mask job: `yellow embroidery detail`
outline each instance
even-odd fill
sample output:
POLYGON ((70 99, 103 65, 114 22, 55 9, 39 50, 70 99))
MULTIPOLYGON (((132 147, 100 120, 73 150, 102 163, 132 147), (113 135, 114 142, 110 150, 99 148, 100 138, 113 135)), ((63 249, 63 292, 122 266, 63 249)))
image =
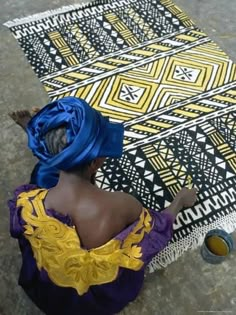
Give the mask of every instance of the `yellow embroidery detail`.
POLYGON ((141 247, 137 245, 143 238, 145 234, 150 232, 152 228, 152 218, 147 209, 143 209, 138 222, 124 241, 113 239, 98 248, 87 250, 81 248, 80 240, 74 227, 70 227, 56 219, 47 215, 45 210, 43 202, 48 190, 39 189, 28 192, 24 192, 19 195, 17 202, 17 206, 22 208, 21 216, 25 222, 24 229, 25 227, 24 235, 30 243, 39 269, 45 268, 51 280, 56 284, 63 287, 72 287, 76 289, 79 295, 86 293, 91 285, 97 285, 111 282, 115 280, 120 267, 127 268, 133 270, 140 270, 143 265, 141 247))

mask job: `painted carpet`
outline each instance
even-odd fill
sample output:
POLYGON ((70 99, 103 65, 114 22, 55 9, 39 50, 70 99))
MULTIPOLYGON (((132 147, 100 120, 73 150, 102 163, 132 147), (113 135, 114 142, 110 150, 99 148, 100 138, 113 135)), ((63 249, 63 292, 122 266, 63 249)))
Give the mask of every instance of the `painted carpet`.
POLYGON ((181 211, 176 219, 174 236, 168 247, 155 257, 149 266, 151 271, 161 266, 165 266, 176 259, 186 250, 200 245, 206 232, 214 227, 221 227, 231 233, 236 226, 236 103, 236 75, 235 66, 225 53, 205 34, 176 6, 170 0, 121 0, 117 1, 98 1, 92 4, 82 6, 78 5, 71 6, 6 23, 20 44, 33 68, 52 100, 67 96, 76 96, 84 99, 104 115, 110 117, 115 121, 123 121, 125 125, 124 154, 120 160, 108 160, 96 178, 102 188, 108 190, 121 190, 136 195, 145 206, 160 211, 167 207, 181 187, 187 186, 190 177, 194 186, 199 189, 198 202, 193 208, 181 211))

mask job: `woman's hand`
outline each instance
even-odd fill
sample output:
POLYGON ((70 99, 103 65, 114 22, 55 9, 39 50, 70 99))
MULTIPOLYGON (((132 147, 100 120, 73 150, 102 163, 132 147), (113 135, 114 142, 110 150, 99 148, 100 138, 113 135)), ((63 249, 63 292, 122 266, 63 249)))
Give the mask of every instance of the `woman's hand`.
POLYGON ((186 188, 182 188, 180 192, 177 194, 175 198, 181 207, 182 208, 188 207, 192 207, 195 203, 197 199, 197 189, 195 188, 190 189, 186 188))
POLYGON ((186 188, 182 188, 178 194, 176 196, 171 204, 168 208, 167 211, 171 212, 174 216, 177 216, 178 212, 185 207, 192 207, 195 203, 197 199, 197 189, 195 188, 190 189, 186 188))

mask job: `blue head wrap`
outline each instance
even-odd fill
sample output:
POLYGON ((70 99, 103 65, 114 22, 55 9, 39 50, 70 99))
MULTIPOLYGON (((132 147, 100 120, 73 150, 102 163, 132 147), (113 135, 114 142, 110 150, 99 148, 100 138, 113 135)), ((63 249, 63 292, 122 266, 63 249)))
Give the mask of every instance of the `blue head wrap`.
POLYGON ((99 157, 106 157, 119 158, 122 154, 124 128, 122 123, 111 123, 108 118, 103 117, 101 114, 90 106, 83 100, 73 97, 65 97, 49 104, 36 114, 30 121, 27 127, 28 140, 28 144, 34 155, 43 163, 50 167, 54 167, 61 170, 67 170, 91 161, 99 157), (59 153, 55 155, 49 153, 45 140, 45 135, 51 130, 62 126, 66 127, 67 147, 59 153))

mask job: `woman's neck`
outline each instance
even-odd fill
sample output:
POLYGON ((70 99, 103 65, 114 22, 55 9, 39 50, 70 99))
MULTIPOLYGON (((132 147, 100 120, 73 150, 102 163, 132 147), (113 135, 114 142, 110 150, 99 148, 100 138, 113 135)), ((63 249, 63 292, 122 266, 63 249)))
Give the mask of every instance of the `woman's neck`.
POLYGON ((89 191, 91 191, 91 174, 90 176, 87 174, 83 176, 79 176, 78 174, 72 173, 60 172, 59 180, 56 186, 50 189, 45 200, 45 205, 47 209, 55 209, 60 212, 64 213, 62 209, 60 208, 62 203, 66 202, 68 209, 73 208, 74 203, 77 202, 77 198, 85 194, 89 191))
POLYGON ((86 186, 91 184, 91 174, 90 174, 86 172, 79 174, 73 173, 69 173, 61 171, 60 173, 59 180, 57 186, 64 186, 62 187, 69 186, 77 186, 86 185, 86 186))

